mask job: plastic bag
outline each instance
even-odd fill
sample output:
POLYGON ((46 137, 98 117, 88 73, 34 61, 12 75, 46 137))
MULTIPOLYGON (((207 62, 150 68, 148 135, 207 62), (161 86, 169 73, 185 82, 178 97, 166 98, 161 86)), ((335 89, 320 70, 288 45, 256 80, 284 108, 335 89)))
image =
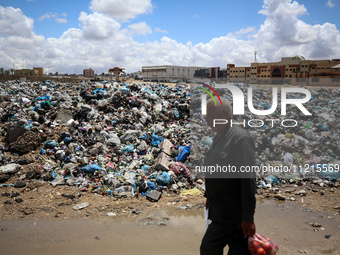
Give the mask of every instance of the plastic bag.
POLYGON ((182 162, 184 162, 186 160, 190 153, 191 147, 192 146, 180 146, 178 150, 178 157, 176 157, 176 160, 182 162))
POLYGON ((251 255, 274 255, 277 253, 278 249, 278 245, 273 242, 270 238, 264 236, 257 233, 252 237, 249 237, 248 240, 248 247, 251 255))
POLYGON ((209 225, 212 221, 209 219, 208 218, 208 209, 204 206, 203 210, 204 208, 204 216, 206 229, 207 229, 209 225))

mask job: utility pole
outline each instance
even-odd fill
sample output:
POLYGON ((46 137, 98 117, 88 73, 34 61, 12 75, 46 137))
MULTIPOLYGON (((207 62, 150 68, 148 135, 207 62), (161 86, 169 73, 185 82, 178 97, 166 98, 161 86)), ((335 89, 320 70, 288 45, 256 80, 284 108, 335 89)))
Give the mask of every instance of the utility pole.
POLYGON ((48 66, 47 76, 49 76, 49 68, 54 66, 48 66))
POLYGON ((12 73, 14 76, 15 66, 16 62, 13 62, 13 69, 12 73))

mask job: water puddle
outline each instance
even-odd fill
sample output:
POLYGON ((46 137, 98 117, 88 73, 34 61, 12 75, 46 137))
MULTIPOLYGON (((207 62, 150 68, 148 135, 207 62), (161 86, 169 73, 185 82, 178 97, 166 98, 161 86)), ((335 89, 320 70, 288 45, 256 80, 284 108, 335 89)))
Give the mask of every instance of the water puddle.
MULTIPOLYGON (((143 212, 137 215, 123 217, 119 216, 94 219, 52 221, 34 220, 0 220, 0 243, 1 249, 0 254, 47 254, 132 254, 147 255, 154 254, 198 254, 200 243, 205 231, 205 226, 203 216, 203 209, 193 210, 183 210, 176 207, 148 212, 143 212)), ((340 229, 340 223, 335 221, 323 213, 311 211, 307 208, 291 202, 277 203, 271 200, 258 201, 255 220, 256 220, 257 232, 271 237, 283 251, 288 247, 296 249, 313 245, 319 242, 321 246, 328 235, 330 239, 335 240, 340 229), (322 228, 314 228, 309 224, 314 221, 321 224, 322 228)))

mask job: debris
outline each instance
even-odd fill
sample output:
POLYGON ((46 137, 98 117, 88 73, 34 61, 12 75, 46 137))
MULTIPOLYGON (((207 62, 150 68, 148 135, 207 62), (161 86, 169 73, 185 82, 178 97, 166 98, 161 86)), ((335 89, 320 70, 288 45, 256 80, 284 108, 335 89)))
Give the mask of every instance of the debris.
POLYGON ((23 199, 22 198, 18 198, 14 200, 18 203, 24 202, 23 201, 23 199))
POLYGON ((161 192, 154 190, 153 190, 145 197, 149 200, 153 202, 158 202, 158 201, 160 198, 162 194, 161 192))
POLYGON ((10 146, 11 151, 16 152, 22 155, 22 154, 26 154, 37 149, 39 146, 41 141, 39 136, 35 133, 31 131, 27 131, 29 132, 26 132, 15 141, 10 146))
POLYGON ((87 202, 83 202, 83 203, 78 204, 74 206, 73 207, 74 210, 80 210, 85 208, 91 205, 87 202))
POLYGON ((195 188, 193 189, 185 190, 181 191, 181 194, 184 195, 201 195, 202 193, 199 189, 195 188))
POLYGON ((305 190, 301 190, 296 194, 302 196, 306 196, 307 192, 305 190))
POLYGON ((23 180, 18 180, 14 185, 15 188, 21 188, 26 187, 26 182, 22 181, 23 180))
POLYGON ((321 224, 314 222, 310 225, 313 227, 319 228, 322 227, 321 224))
POLYGON ((19 169, 19 165, 14 163, 10 164, 3 166, 0 167, 0 174, 11 174, 16 173, 19 169))
POLYGON ((283 195, 279 194, 275 194, 277 195, 274 195, 274 199, 275 198, 282 201, 286 200, 286 199, 283 195))
POLYGON ((109 212, 108 212, 107 215, 108 216, 112 217, 117 215, 115 214, 117 213, 109 212))

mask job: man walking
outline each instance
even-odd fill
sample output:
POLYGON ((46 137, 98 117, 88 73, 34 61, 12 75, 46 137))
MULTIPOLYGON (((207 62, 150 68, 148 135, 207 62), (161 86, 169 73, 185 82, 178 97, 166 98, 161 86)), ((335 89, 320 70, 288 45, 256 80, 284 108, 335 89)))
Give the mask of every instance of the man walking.
POLYGON ((209 215, 209 219, 213 221, 209 226, 202 240, 200 251, 201 255, 216 255, 223 254, 224 247, 228 244, 229 248, 228 255, 237 255, 250 254, 247 245, 247 236, 253 236, 255 233, 255 228, 254 217, 256 200, 255 195, 256 190, 255 173, 250 172, 246 173, 241 173, 242 167, 255 165, 255 159, 254 157, 255 149, 254 143, 248 133, 237 125, 230 125, 232 118, 232 110, 229 101, 222 97, 222 105, 215 105, 213 100, 208 100, 207 105, 207 121, 209 125, 216 134, 212 146, 205 159, 205 166, 216 167, 213 169, 230 169, 230 172, 212 173, 207 173, 205 178, 207 205, 209 215), (229 121, 226 124, 218 124, 214 125, 217 119, 229 121))

